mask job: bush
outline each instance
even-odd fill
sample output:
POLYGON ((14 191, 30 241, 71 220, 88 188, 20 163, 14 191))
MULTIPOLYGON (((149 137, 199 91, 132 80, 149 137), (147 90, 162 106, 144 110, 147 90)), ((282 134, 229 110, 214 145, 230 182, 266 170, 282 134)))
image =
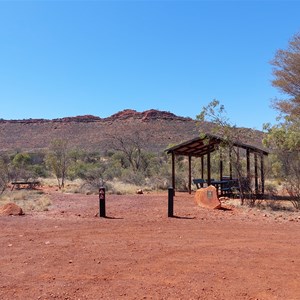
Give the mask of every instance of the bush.
POLYGON ((126 183, 132 184, 140 186, 145 184, 145 175, 141 172, 134 172, 130 169, 124 169, 122 172, 121 180, 126 183))

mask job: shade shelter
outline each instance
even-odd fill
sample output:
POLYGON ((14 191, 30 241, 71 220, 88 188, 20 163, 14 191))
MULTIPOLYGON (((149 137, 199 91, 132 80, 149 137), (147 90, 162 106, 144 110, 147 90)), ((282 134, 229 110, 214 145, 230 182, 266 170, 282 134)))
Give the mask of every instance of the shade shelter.
MULTIPOLYGON (((192 174, 191 173, 192 157, 197 157, 201 159, 201 174, 204 179, 204 160, 206 157, 206 181, 209 186, 211 183, 211 153, 219 149, 219 147, 222 143, 226 145, 226 140, 219 136, 212 134, 206 134, 167 149, 166 150, 167 153, 172 155, 172 185, 175 191, 176 190, 175 181, 175 156, 187 156, 188 158, 189 177, 188 184, 189 193, 191 193, 192 174)), ((251 178, 251 155, 254 159, 254 173, 255 193, 258 195, 264 195, 264 156, 268 155, 267 151, 259 147, 241 142, 231 142, 232 146, 237 148, 244 149, 246 153, 246 172, 249 182, 251 178), (260 160, 260 175, 258 165, 260 160), (260 178, 260 186, 259 183, 259 176, 260 178)), ((223 180, 223 162, 222 155, 220 155, 219 171, 220 173, 220 180, 223 180)), ((230 159, 229 174, 229 178, 232 179, 233 174, 231 161, 230 159)), ((231 154, 229 154, 230 158, 231 154)))

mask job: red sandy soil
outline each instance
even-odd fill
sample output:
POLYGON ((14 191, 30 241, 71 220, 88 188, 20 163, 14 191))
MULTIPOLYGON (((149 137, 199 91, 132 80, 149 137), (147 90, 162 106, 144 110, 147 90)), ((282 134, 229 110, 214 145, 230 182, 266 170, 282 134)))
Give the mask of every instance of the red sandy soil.
POLYGON ((24 216, 8 216, 0 217, 0 299, 250 299, 300 299, 300 213, 288 213, 274 215, 253 209, 212 210, 196 207, 192 195, 177 192, 174 206, 175 218, 167 218, 167 194, 150 194, 126 196, 106 195, 108 218, 100 218, 96 215, 99 209, 97 195, 63 194, 59 192, 50 192, 50 196, 53 204, 47 212, 28 213, 24 216))

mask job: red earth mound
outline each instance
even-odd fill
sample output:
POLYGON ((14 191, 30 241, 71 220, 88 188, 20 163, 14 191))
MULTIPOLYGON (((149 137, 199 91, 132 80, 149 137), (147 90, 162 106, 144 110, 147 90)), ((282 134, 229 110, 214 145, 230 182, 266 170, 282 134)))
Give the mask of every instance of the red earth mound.
POLYGON ((4 216, 13 215, 22 215, 24 214, 22 208, 17 205, 13 203, 8 203, 1 207, 0 208, 0 215, 4 216))

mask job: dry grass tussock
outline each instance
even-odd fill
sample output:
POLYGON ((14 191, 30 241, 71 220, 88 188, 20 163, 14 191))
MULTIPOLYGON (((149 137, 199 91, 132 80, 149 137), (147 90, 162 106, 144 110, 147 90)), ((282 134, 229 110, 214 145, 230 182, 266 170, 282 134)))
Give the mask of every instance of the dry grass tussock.
POLYGON ((123 195, 128 194, 136 194, 137 190, 141 190, 144 192, 149 192, 152 190, 146 186, 139 186, 132 184, 126 183, 116 180, 113 181, 108 183, 108 190, 107 188, 108 193, 115 194, 123 195))
POLYGON ((67 180, 63 189, 62 190, 63 192, 68 193, 82 193, 82 188, 84 185, 84 181, 80 179, 77 179, 72 181, 68 180, 67 180))
MULTIPOLYGON (((112 181, 108 181, 103 184, 106 188, 106 192, 109 194, 116 194, 120 195, 135 194, 138 190, 142 190, 144 192, 148 192, 153 191, 153 189, 147 185, 143 186, 127 183, 118 180, 114 180, 112 181)), ((93 186, 80 179, 77 179, 73 181, 66 181, 65 187, 62 190, 62 192, 69 193, 79 193, 88 195, 89 194, 98 194, 98 190, 100 186, 93 186)), ((45 181, 46 185, 47 181, 45 181)))
MULTIPOLYGON (((142 186, 123 182, 119 180, 115 179, 114 180, 105 182, 104 184, 106 188, 107 193, 112 194, 124 195, 129 194, 136 194, 137 190, 141 190, 144 192, 149 192, 154 191, 158 192, 162 191, 153 187, 148 184, 142 186)), ((61 192, 66 193, 79 193, 88 195, 89 194, 98 194, 98 190, 100 186, 93 186, 87 183, 81 179, 77 179, 75 180, 66 180, 64 188, 61 189, 61 192)), ((44 178, 40 180, 41 186, 47 188, 54 188, 58 190, 57 180, 54 178, 44 178)))
MULTIPOLYGON (((84 185, 84 181, 80 179, 77 179, 72 181, 71 180, 67 180, 66 179, 64 188, 61 189, 62 192, 67 193, 82 193, 82 186, 84 185)), ((41 185, 43 187, 50 188, 54 188, 58 190, 58 186, 57 179, 53 178, 42 178, 44 179, 40 179, 41 185)))
MULTIPOLYGON (((136 194, 137 190, 143 190, 143 192, 148 192, 153 191, 153 188, 147 185, 143 186, 127 183, 120 181, 115 179, 115 180, 105 182, 104 184, 106 188, 106 192, 109 194, 116 194, 121 195, 132 194, 136 194)), ((64 188, 61 189, 61 192, 66 193, 77 193, 89 195, 90 194, 98 194, 98 190, 100 186, 93 186, 87 183, 81 179, 77 179, 75 180, 66 180, 64 188)), ((58 191, 57 179, 53 178, 40 179, 42 187, 56 188, 58 191)))
POLYGON ((22 208, 22 209, 25 213, 31 211, 47 211, 49 207, 51 204, 49 197, 39 190, 27 190, 23 189, 25 190, 19 190, 7 191, 3 193, 0 197, 0 206, 4 205, 7 203, 14 203, 22 208))
POLYGON ((251 215, 256 215, 268 219, 268 218, 276 220, 289 221, 294 221, 299 222, 300 218, 299 212, 293 206, 291 202, 284 200, 276 200, 272 199, 272 200, 268 199, 258 200, 255 202, 255 206, 241 205, 240 200, 238 199, 229 199, 221 201, 223 206, 227 207, 235 208, 245 216, 248 217, 251 215))

